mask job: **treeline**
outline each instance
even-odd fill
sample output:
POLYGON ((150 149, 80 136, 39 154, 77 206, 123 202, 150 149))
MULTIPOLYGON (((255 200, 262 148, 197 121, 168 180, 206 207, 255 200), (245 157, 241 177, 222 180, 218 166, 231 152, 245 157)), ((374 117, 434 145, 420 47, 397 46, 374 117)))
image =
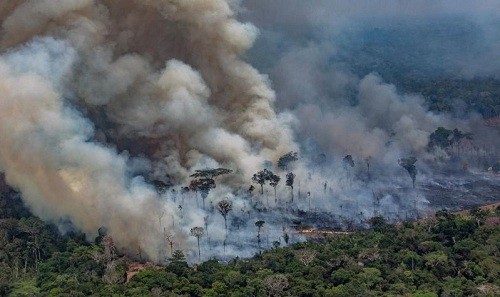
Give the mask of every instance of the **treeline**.
POLYGON ((451 79, 439 78, 441 79, 429 80, 403 81, 404 88, 409 92, 417 92, 422 94, 426 100, 430 110, 435 111, 461 111, 456 108, 460 107, 482 114, 485 119, 492 118, 500 116, 500 82, 495 79, 475 79, 471 80, 459 79, 451 79))
POLYGON ((405 223, 399 226, 388 225, 382 216, 370 219, 371 230, 316 239, 283 248, 278 248, 256 255, 251 259, 235 259, 226 264, 211 260, 198 265, 188 265, 181 250, 175 251, 166 266, 149 265, 127 281, 127 270, 134 266, 132 262, 114 252, 111 242, 106 235, 98 237, 94 244, 85 243, 83 234, 70 234, 64 237, 59 236, 56 230, 27 213, 19 199, 5 193, 1 195, 0 238, 0 296, 498 296, 500 292, 500 246, 499 209, 489 212, 476 209, 465 215, 457 215, 442 211, 438 212, 434 219, 423 222, 405 223))

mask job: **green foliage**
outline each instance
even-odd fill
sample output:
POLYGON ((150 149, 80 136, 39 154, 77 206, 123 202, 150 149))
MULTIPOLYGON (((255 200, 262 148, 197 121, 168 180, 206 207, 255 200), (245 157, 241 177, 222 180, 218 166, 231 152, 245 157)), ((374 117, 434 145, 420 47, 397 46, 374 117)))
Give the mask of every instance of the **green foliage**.
MULTIPOLYGON (((246 260, 236 260, 224 265, 213 259, 193 267, 189 266, 182 251, 175 251, 165 267, 150 267, 136 274, 129 282, 125 284, 126 262, 124 258, 107 258, 99 240, 94 244, 85 243, 83 234, 74 233, 64 237, 59 236, 54 229, 32 216, 19 216, 1 217, 0 223, 0 296, 255 296, 410 296, 423 297, 446 296, 498 296, 500 289, 500 262, 499 257, 500 227, 486 224, 487 219, 498 214, 475 209, 465 216, 442 211, 438 212, 435 218, 426 222, 406 223, 400 226, 390 226, 381 216, 370 219, 372 230, 328 237, 320 241, 299 243, 291 246, 281 247, 276 243, 276 248, 246 260), (306 261, 304 251, 313 256, 312 261, 306 261), (33 252, 39 250, 39 256, 35 257, 33 252)), ((264 220, 256 223, 257 230, 264 226, 264 220)))
POLYGON ((444 149, 448 148, 453 145, 459 142, 464 138, 468 139, 472 139, 472 133, 465 133, 457 129, 451 130, 446 129, 442 127, 440 127, 429 136, 429 142, 428 146, 429 150, 431 150, 437 147, 444 149))

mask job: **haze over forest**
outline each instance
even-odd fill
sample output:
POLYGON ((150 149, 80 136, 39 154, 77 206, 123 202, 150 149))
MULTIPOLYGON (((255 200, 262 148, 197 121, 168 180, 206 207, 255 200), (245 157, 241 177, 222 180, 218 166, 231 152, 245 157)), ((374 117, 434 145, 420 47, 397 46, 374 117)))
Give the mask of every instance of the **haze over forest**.
POLYGON ((371 228, 370 219, 381 216, 392 223, 425 218, 444 208, 452 211, 500 202, 500 119, 500 2, 491 0, 385 1, 378 5, 371 1, 228 0, 184 1, 142 0, 125 1, 103 0, 9 0, 0 2, 0 169, 3 192, 23 200, 25 208, 64 235, 81 232, 89 243, 108 235, 118 252, 135 260, 166 264, 175 250, 182 251, 190 264, 215 258, 226 262, 236 257, 247 258, 272 247, 275 240, 284 245, 306 241, 299 227, 344 231, 371 228))

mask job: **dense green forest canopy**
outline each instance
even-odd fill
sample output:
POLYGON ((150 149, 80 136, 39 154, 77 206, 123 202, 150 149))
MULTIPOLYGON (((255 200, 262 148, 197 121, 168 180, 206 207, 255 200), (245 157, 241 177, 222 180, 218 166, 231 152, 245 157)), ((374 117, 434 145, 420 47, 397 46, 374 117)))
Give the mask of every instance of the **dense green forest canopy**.
POLYGON ((197 265, 188 265, 181 251, 175 251, 166 266, 158 266, 130 260, 113 250, 112 239, 107 238, 104 231, 93 244, 86 242, 84 234, 72 233, 62 236, 51 226, 30 215, 15 192, 3 192, 0 199, 0 296, 430 296, 498 296, 500 292, 500 268, 499 257, 500 245, 499 210, 488 211, 476 209, 465 215, 459 215, 440 210, 432 220, 419 222, 407 222, 399 226, 389 226, 381 216, 371 219, 371 230, 318 238, 290 246, 280 247, 277 243, 274 249, 257 255, 250 259, 234 259, 229 263, 223 264, 214 259, 197 265), (134 267, 142 267, 131 274, 134 267))

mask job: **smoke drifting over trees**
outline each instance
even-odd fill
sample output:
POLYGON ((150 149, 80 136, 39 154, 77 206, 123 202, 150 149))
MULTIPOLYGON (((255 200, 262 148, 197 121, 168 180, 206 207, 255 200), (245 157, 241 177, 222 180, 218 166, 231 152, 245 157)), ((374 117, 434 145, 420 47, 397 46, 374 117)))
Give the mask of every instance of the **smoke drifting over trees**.
MULTIPOLYGON (((376 206, 389 213, 402 211, 392 190, 406 183, 397 160, 410 155, 418 157, 419 182, 432 177, 431 165, 436 161, 463 163, 467 156, 456 157, 450 147, 429 150, 429 136, 440 127, 474 134, 474 145, 483 164, 492 163, 499 146, 498 131, 483 125, 483 119, 476 113, 455 114, 430 112, 422 95, 404 93, 379 73, 359 73, 344 66, 333 53, 340 51, 323 30, 309 43, 306 36, 319 27, 341 28, 351 19, 364 18, 367 11, 373 11, 377 17, 390 19, 400 11, 394 0, 382 8, 362 5, 357 9, 347 1, 322 1, 323 13, 317 6, 295 1, 288 5, 282 1, 252 1, 199 0, 177 1, 147 0, 120 1, 110 0, 8 0, 0 2, 0 172, 4 173, 8 184, 21 192, 25 202, 36 215, 57 225, 63 231, 82 230, 91 241, 103 226, 119 251, 135 255, 138 251, 154 261, 162 261, 175 250, 189 251, 190 258, 220 255, 223 241, 227 255, 250 255, 282 236, 282 228, 304 210, 331 212, 338 221, 350 221, 360 213, 376 213, 372 197, 381 192, 376 206), (289 212, 276 214, 279 202, 263 204, 271 195, 290 202, 289 212), (349 184, 344 179, 342 159, 349 154, 349 184), (248 53, 259 33, 257 27, 240 19, 250 20, 263 29, 256 49, 248 53), (269 79, 245 61, 250 60, 269 74, 269 79), (226 223, 233 217, 240 219, 236 230, 226 223), (255 220, 259 223, 257 245, 248 247, 255 240, 255 220), (252 181, 260 187, 259 195, 253 193, 252 181), (205 207, 197 206, 199 191, 205 207), (276 31, 268 13, 276 17, 276 31), (330 22, 334 10, 341 15, 330 22), (219 201, 225 201, 230 207, 221 208, 219 201), (277 43, 281 43, 282 52, 276 54, 277 43), (274 15, 276 9, 288 12, 274 15), (274 188, 268 193, 266 182, 274 188)), ((482 72, 481 61, 458 63, 467 66, 466 74, 498 77, 498 68, 492 65, 482 72)), ((431 10, 416 4, 401 11, 418 19, 431 10)), ((499 11, 495 2, 480 1, 473 12, 499 11)), ((452 6, 449 1, 438 1, 442 10, 452 6)), ((287 234, 287 241, 301 240, 299 236, 287 234)), ((488 48, 500 48, 492 41, 488 48)), ((425 208, 422 194, 419 207, 425 208)))
MULTIPOLYGON (((176 204, 162 201, 147 180, 159 179, 168 184, 185 184, 192 170, 212 164, 238 169, 227 184, 239 184, 265 160, 276 158, 290 148, 295 148, 287 117, 275 113, 272 107, 275 97, 265 78, 239 58, 252 44, 258 31, 253 25, 236 21, 232 4, 222 0, 176 2, 154 1, 63 0, 45 1, 4 1, 0 4, 1 40, 2 54, 0 58, 1 126, 0 169, 5 172, 8 183, 21 190, 28 205, 41 217, 56 222, 68 220, 91 237, 104 224, 119 248, 135 250, 138 245, 152 258, 157 258, 157 250, 161 241, 155 221, 148 219, 156 212, 165 211, 164 220, 179 221, 176 204)), ((170 232, 189 234, 179 226, 170 232)))

